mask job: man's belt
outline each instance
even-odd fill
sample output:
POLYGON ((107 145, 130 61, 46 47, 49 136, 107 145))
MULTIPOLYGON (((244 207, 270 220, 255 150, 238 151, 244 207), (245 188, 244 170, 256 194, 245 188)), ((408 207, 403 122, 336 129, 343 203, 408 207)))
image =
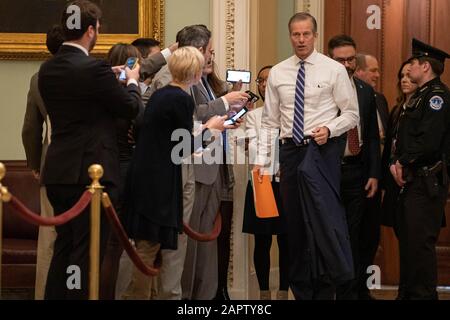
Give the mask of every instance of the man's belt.
POLYGON ((299 147, 308 146, 312 140, 311 137, 306 137, 305 140, 304 138, 300 144, 295 143, 293 139, 291 138, 285 138, 281 139, 282 145, 293 145, 299 147))
POLYGON ((423 176, 434 175, 439 173, 444 169, 444 165, 443 161, 440 161, 435 164, 431 166, 427 166, 421 167, 418 169, 416 171, 417 176, 423 176))
POLYGON ((433 165, 418 167, 405 167, 404 170, 404 177, 407 182, 409 182, 413 181, 415 177, 426 177, 436 175, 443 171, 444 169, 444 163, 443 161, 439 161, 433 165))

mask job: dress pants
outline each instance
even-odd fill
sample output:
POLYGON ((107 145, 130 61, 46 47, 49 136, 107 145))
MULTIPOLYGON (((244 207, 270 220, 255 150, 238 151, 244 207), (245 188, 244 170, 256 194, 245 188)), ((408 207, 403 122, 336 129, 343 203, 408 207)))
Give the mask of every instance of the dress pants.
MULTIPOLYGON (((206 242, 198 242, 189 238, 188 243, 186 256, 182 278, 182 283, 183 299, 196 300, 212 300, 216 295, 218 283, 218 274, 217 240, 206 242)), ((220 207, 222 186, 221 176, 219 173, 215 182, 211 185, 207 185, 196 182, 195 187, 195 197, 194 204, 190 221, 190 226, 201 233, 210 233, 213 229, 215 218, 220 207)))
POLYGON ((400 258, 402 262, 402 272, 405 273, 401 276, 405 286, 405 295, 407 299, 416 300, 430 300, 439 298, 436 291, 437 283, 437 268, 436 245, 442 224, 445 205, 448 193, 448 187, 439 186, 439 194, 432 197, 427 193, 427 189, 424 181, 424 177, 417 177, 406 186, 400 197, 400 218, 398 232, 400 252, 400 258))
MULTIPOLYGON (((154 278, 142 273, 137 267, 133 266, 132 277, 127 289, 121 298, 124 300, 149 300, 152 288, 152 278, 154 278)), ((160 248, 160 244, 144 240, 136 240, 136 250, 145 265, 153 267, 158 252, 160 248)))
MULTIPOLYGON (((89 270, 90 221, 90 210, 89 205, 78 217, 63 225, 55 227, 57 235, 55 242, 53 257, 50 266, 47 281, 45 295, 45 300, 79 300, 88 299, 89 294, 88 290, 89 270), (81 289, 76 289, 70 290, 67 286, 67 280, 71 275, 66 273, 69 266, 76 266, 80 268, 81 289)), ((86 189, 85 185, 47 185, 47 191, 48 197, 54 209, 55 215, 58 215, 72 208, 79 200, 86 189)), ((109 233, 109 224, 104 214, 102 214, 101 221, 100 250, 100 262, 101 264, 109 233)), ((113 198, 111 190, 108 190, 113 198)))
MULTIPOLYGON (((182 300, 182 294, 181 279, 183 271, 186 255, 188 240, 187 234, 183 233, 178 236, 178 250, 162 250, 162 257, 163 263, 161 268, 159 277, 157 299, 160 300, 182 300)), ((195 181, 193 165, 191 164, 182 164, 182 171, 183 193, 183 221, 189 224, 191 217, 195 196, 195 181)))
MULTIPOLYGON (((49 269, 53 254, 54 243, 56 238, 56 234, 55 227, 41 227, 39 229, 37 252, 36 272, 35 293, 35 300, 44 300, 46 282, 49 269)), ((43 185, 40 189, 40 194, 41 216, 46 217, 53 217, 53 209, 48 199, 46 189, 43 185)))
MULTIPOLYGON (((299 189, 298 176, 298 168, 306 154, 307 146, 302 146, 298 147, 290 143, 282 145, 280 152, 280 188, 283 206, 287 218, 288 232, 289 262, 289 278, 290 286, 296 300, 334 300, 335 288, 333 282, 326 278, 313 279, 311 267, 311 253, 306 234, 307 230, 303 213, 301 208, 300 201, 302 201, 299 189)), ((336 143, 335 141, 331 141, 320 148, 327 148, 329 143, 336 143)), ((336 157, 339 157, 339 153, 336 153, 336 157)))
MULTIPOLYGON (((342 164, 341 196, 342 202, 345 209, 352 251, 355 274, 358 275, 359 261, 359 253, 361 233, 361 222, 363 218, 363 213, 365 197, 366 194, 364 189, 363 168, 362 164, 342 164)), ((337 286, 336 291, 336 300, 358 300, 358 280, 356 275, 355 278, 337 286)))
POLYGON ((361 223, 360 245, 359 254, 359 297, 367 297, 369 294, 369 290, 367 286, 367 281, 370 275, 367 272, 368 267, 372 266, 379 246, 381 227, 381 191, 379 190, 372 199, 365 199, 365 208, 361 223))
MULTIPOLYGON (((108 241, 103 262, 101 266, 100 281, 100 300, 114 300, 116 295, 115 292, 117 281, 123 281, 123 279, 118 279, 118 277, 124 277, 123 273, 119 275, 119 267, 121 256, 124 251, 119 239, 115 233, 111 231, 108 241)), ((122 217, 124 198, 125 184, 129 165, 129 161, 120 161, 120 179, 118 191, 118 200, 115 209, 120 219, 121 215, 122 217)), ((130 281, 129 278, 127 284, 130 281)))

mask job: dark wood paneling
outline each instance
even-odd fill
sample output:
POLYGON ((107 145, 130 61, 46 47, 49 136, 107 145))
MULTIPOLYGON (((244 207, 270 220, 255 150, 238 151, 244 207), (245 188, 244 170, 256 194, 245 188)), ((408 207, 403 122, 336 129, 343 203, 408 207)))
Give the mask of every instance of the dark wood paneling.
POLYGON ((405 0, 388 1, 384 0, 382 10, 383 17, 381 49, 380 59, 381 71, 381 90, 390 103, 390 107, 392 108, 397 98, 397 89, 396 87, 398 70, 405 58, 402 53, 404 41, 406 43, 406 37, 403 31, 403 26, 405 22, 406 11, 405 0))
MULTIPOLYGON (((445 51, 450 53, 450 37, 449 33, 450 27, 450 0, 431 0, 431 21, 430 42, 437 47, 445 51)), ((450 60, 447 60, 446 67, 446 71, 442 77, 442 80, 448 85, 450 85, 450 60)))
POLYGON ((334 36, 338 34, 346 33, 346 23, 348 19, 346 18, 347 12, 346 3, 350 1, 342 0, 326 0, 325 11, 324 18, 325 16, 324 31, 324 48, 327 48, 328 41, 334 36))
MULTIPOLYGON (((407 10, 406 13, 406 17, 407 21, 404 25, 404 29, 408 39, 410 40, 414 37, 418 39, 428 43, 430 39, 430 28, 431 0, 406 0, 406 6, 407 10)), ((404 52, 409 56, 411 53, 410 42, 408 42, 404 52)))

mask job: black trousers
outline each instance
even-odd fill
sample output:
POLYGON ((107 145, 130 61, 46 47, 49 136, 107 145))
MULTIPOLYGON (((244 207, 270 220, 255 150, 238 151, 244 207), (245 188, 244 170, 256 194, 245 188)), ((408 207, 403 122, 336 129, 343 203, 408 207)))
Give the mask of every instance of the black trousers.
MULTIPOLYGON (((290 143, 282 145, 280 152, 280 169, 281 175, 280 184, 280 188, 283 205, 287 218, 288 232, 289 264, 289 279, 290 287, 294 295, 297 300, 334 300, 335 286, 330 280, 325 278, 317 279, 313 279, 311 267, 311 253, 309 249, 310 245, 307 242, 305 218, 300 205, 300 195, 298 181, 298 168, 306 154, 307 146, 298 147, 290 143)), ((335 140, 331 140, 325 145, 320 148, 327 148, 332 144, 337 143, 335 140)), ((339 170, 339 153, 336 153, 336 170, 339 170)))
POLYGON ((401 195, 399 208, 400 212, 400 217, 398 233, 400 252, 400 258, 402 263, 401 276, 405 286, 405 295, 407 299, 416 300, 429 300, 438 298, 436 289, 437 285, 437 269, 436 244, 438 239, 443 218, 448 191, 448 187, 440 186, 439 193, 434 196, 430 196, 426 186, 424 177, 417 177, 406 186, 401 195))
MULTIPOLYGON (((45 300, 84 300, 89 298, 89 256, 90 234, 90 207, 88 206, 78 217, 67 223, 55 228, 57 235, 54 246, 54 251, 48 274, 45 293, 45 300), (69 266, 75 266, 79 268, 80 272, 80 278, 81 288, 68 289, 68 282, 69 278, 72 274, 67 273, 69 266)), ((47 194, 56 216, 72 208, 78 201, 86 189, 86 186, 80 185, 47 185, 47 194)), ((109 225, 102 213, 101 225, 100 256, 101 261, 106 246, 106 242, 109 232, 109 225)))
MULTIPOLYGON (((268 234, 254 234, 255 244, 253 258, 256 273, 260 290, 269 290, 270 278, 270 269, 271 261, 270 252, 272 244, 272 235, 268 234)), ((287 234, 277 234, 277 241, 279 252, 279 291, 287 291, 289 288, 289 266, 287 238, 287 234)))
MULTIPOLYGON (((363 216, 366 193, 364 189, 363 168, 362 164, 343 164, 342 167, 341 194, 342 202, 345 209, 350 239, 351 244, 355 275, 359 274, 360 254, 361 224, 363 216)), ((336 300, 354 300, 358 299, 358 279, 356 275, 354 279, 346 282, 336 287, 336 300)))
MULTIPOLYGON (((119 271, 120 259, 124 250, 117 235, 113 232, 110 232, 109 238, 106 246, 104 258, 101 266, 100 283, 100 300, 115 300, 115 290, 119 271)), ((129 165, 129 161, 120 161, 120 179, 118 187, 118 200, 115 206, 116 212, 121 220, 122 221, 124 208, 125 186, 129 165)))
POLYGON ((370 275, 367 272, 368 267, 373 265, 378 248, 380 239, 381 223, 381 191, 377 191, 374 197, 370 199, 365 198, 364 205, 365 209, 362 218, 360 230, 361 230, 360 238, 359 261, 359 274, 358 278, 359 286, 359 297, 369 295, 369 290, 367 285, 367 281, 370 275))
POLYGON ((220 210, 222 218, 222 227, 221 232, 217 240, 218 269, 218 293, 223 290, 227 290, 228 270, 229 266, 230 250, 230 242, 232 222, 233 210, 233 202, 229 201, 222 201, 220 210))

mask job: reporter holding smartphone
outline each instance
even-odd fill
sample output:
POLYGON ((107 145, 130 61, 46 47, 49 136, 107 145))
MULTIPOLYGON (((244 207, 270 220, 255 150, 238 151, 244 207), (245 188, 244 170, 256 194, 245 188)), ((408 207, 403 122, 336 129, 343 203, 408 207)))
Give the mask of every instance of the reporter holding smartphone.
MULTIPOLYGON (((117 134, 118 156, 120 167, 120 178, 118 186, 118 199, 116 208, 119 218, 122 214, 123 208, 124 188, 126 175, 134 150, 134 144, 129 142, 128 134, 130 130, 134 129, 134 133, 138 129, 144 113, 144 105, 140 103, 138 115, 132 119, 128 119, 116 118, 115 121, 117 134)), ((118 278, 119 262, 123 249, 115 233, 111 233, 109 237, 104 259, 101 270, 101 276, 100 299, 105 300, 114 300, 116 283, 118 278)), ((141 55, 137 48, 128 44, 120 43, 115 45, 109 50, 106 60, 111 66, 121 66, 125 65, 133 69, 137 66, 138 61, 141 59, 141 55), (128 61, 133 61, 132 65, 127 64, 128 61)), ((123 68, 118 80, 124 87, 126 84, 126 80, 121 79, 122 74, 126 78, 126 68, 123 68)), ((119 279, 127 275, 120 274, 119 279)))
MULTIPOLYGON (((225 117, 214 116, 204 124, 203 134, 196 137, 192 136, 193 123, 194 103, 190 95, 186 92, 189 88, 200 80, 204 63, 203 55, 194 47, 183 47, 173 53, 168 65, 173 79, 170 84, 154 93, 150 99, 144 115, 144 121, 128 175, 125 196, 125 210, 124 223, 130 238, 134 239, 138 253, 148 265, 153 265, 157 252, 161 249, 176 250, 178 245, 178 235, 182 231, 183 203, 181 164, 172 158, 172 149, 180 143, 172 140, 172 135, 175 130, 183 129, 190 134, 191 151, 202 145, 202 135, 208 130, 224 130, 225 117)), ((148 299, 152 280, 133 266, 132 280, 123 296, 124 299, 148 299)), ((191 154, 183 154, 184 158, 191 154)))

